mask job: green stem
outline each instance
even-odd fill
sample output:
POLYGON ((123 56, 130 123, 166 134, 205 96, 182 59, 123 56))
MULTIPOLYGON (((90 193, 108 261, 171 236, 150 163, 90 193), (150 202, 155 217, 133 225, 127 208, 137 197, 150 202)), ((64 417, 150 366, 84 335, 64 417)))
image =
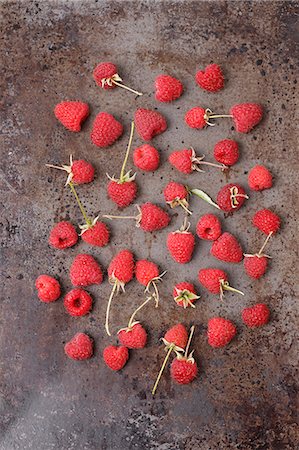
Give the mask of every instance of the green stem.
POLYGON ((193 325, 190 330, 189 338, 187 343, 187 347, 186 345, 184 356, 187 357, 188 355, 189 348, 190 346, 194 331, 195 327, 193 325))
POLYGON ((133 322, 134 318, 139 311, 151 300, 152 300, 152 296, 148 298, 134 311, 134 312, 131 317, 128 324, 128 328, 130 328, 133 322))
POLYGON ((92 223, 90 219, 89 219, 81 202, 76 191, 74 186, 72 182, 69 183, 70 188, 72 191, 75 197, 78 204, 80 210, 85 220, 87 225, 91 225, 92 223))
POLYGON ((269 240, 273 233, 274 232, 270 232, 267 237, 264 243, 258 253, 258 255, 261 255, 269 240))
POLYGON ((120 179, 121 184, 124 180, 123 181, 125 171, 125 167, 127 163, 132 142, 134 131, 134 121, 132 121, 131 126, 130 136, 126 152, 123 164, 121 169, 120 178, 120 179))
POLYGON ((230 118, 234 116, 230 115, 208 115, 208 119, 213 118, 227 118, 229 117, 230 118))
POLYGON ((111 334, 109 328, 109 316, 112 299, 114 295, 115 291, 117 288, 117 283, 115 280, 113 287, 113 288, 110 295, 107 306, 106 315, 105 328, 108 335, 111 336, 111 334))
POLYGON ((169 349, 165 358, 163 362, 162 366, 160 370, 157 378, 153 388, 152 391, 152 395, 156 395, 155 394, 157 387, 162 375, 169 357, 174 347, 174 344, 172 344, 169 348, 169 349))

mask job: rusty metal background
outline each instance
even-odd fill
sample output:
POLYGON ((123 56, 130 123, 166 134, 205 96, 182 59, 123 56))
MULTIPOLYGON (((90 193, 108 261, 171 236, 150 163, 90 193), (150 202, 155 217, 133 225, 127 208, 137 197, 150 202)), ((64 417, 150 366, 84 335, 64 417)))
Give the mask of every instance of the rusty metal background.
MULTIPOLYGON (((46 2, 25 0, 1 2, 1 214, 3 286, 1 294, 1 397, 1 450, 24 450, 77 449, 81 450, 156 449, 162 450, 295 449, 299 445, 296 409, 296 369, 298 365, 296 287, 297 238, 296 207, 298 170, 296 132, 298 117, 296 113, 298 45, 298 3, 283 1, 55 1, 46 2), (106 196, 106 172, 112 175, 119 171, 134 110, 141 106, 159 109, 167 118, 169 130, 153 141, 161 153, 162 165, 155 174, 138 173, 139 201, 152 200, 163 203, 162 189, 171 178, 205 190, 215 198, 220 187, 228 181, 214 169, 187 177, 181 176, 168 166, 167 156, 171 150, 191 145, 211 160, 213 145, 223 137, 237 138, 241 148, 241 159, 228 178, 246 186, 246 174, 255 163, 262 162, 270 168, 275 178, 274 189, 252 194, 246 205, 232 217, 222 218, 223 228, 236 234, 246 250, 257 251, 263 238, 249 223, 257 208, 270 207, 283 218, 283 230, 272 240, 268 250, 273 257, 268 274, 254 283, 244 275, 242 266, 217 263, 209 254, 210 243, 199 241, 192 263, 181 267, 172 262, 164 248, 167 231, 179 227, 183 214, 174 211, 171 227, 159 233, 145 234, 131 223, 110 223, 113 234, 110 246, 98 251, 82 243, 65 252, 54 251, 47 246, 48 230, 61 218, 81 223, 80 214, 68 189, 63 188, 63 174, 45 169, 45 162, 66 163, 70 153, 89 159, 97 168, 96 182, 78 190, 90 214, 118 212, 106 196), (62 301, 47 305, 37 301, 34 284, 37 275, 44 272, 59 276, 65 293, 70 287, 68 269, 73 257, 80 252, 91 252, 106 269, 117 249, 130 247, 138 258, 151 258, 168 272, 159 289, 163 300, 159 312, 148 307, 142 319, 149 332, 149 344, 144 350, 131 352, 130 361, 121 373, 111 373, 102 362, 101 353, 108 340, 103 327, 105 309, 110 287, 106 279, 102 286, 89 288, 95 299, 93 313, 77 320, 65 314, 62 301), (159 339, 170 325, 179 322, 196 325, 194 345, 200 369, 199 378, 191 385, 184 387, 174 385, 166 372, 154 400, 149 392, 164 354, 159 339), (199 104, 224 113, 234 102, 261 101, 266 111, 264 122, 248 135, 236 134, 230 121, 221 120, 215 127, 200 131, 187 129, 183 121, 185 110, 199 104), (227 269, 232 284, 247 292, 244 298, 229 293, 222 304, 197 285, 197 270, 212 264, 227 269), (115 114, 126 126, 121 140, 111 148, 102 150, 90 144, 89 134, 95 114, 103 110, 115 114), (59 100, 79 98, 91 105, 91 115, 80 134, 69 133, 54 119, 53 108, 59 100), (97 87, 92 78, 93 67, 101 60, 115 60, 126 83, 147 94, 138 99, 121 89, 106 93, 97 87), (207 320, 218 313, 235 321, 239 332, 237 338, 224 350, 213 350, 207 344, 205 335, 207 320), (153 80, 160 73, 174 74, 185 84, 185 96, 172 104, 159 105, 154 101, 153 80), (86 331, 95 338, 95 355, 89 362, 77 363, 65 358, 62 345, 77 331, 86 331), (195 70, 211 62, 218 62, 225 71, 226 88, 213 96, 198 89, 194 83, 195 70), (194 280, 202 296, 195 310, 183 311, 175 306, 171 296, 172 284, 183 279, 194 280), (242 308, 260 301, 267 302, 272 310, 271 324, 263 328, 251 331, 243 325, 240 316, 242 308)), ((143 299, 142 289, 134 280, 114 302, 112 312, 113 328, 126 325, 130 313, 143 299)), ((190 202, 194 213, 191 220, 194 231, 197 218, 212 208, 194 197, 190 202)), ((134 146, 142 143, 135 135, 134 146)))

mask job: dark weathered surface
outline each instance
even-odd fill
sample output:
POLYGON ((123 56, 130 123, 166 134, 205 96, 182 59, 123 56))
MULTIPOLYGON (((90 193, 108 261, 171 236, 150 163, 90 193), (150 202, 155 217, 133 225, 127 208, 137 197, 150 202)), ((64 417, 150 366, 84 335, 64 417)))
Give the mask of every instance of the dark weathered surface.
MULTIPOLYGON (((95 449, 187 449, 295 449, 299 444, 296 423, 296 331, 295 270, 297 234, 295 216, 296 210, 297 152, 295 130, 298 120, 295 116, 298 54, 296 22, 299 7, 297 2, 176 1, 146 2, 140 1, 24 2, 1 2, 1 151, 2 255, 4 278, 1 303, 1 398, 1 450, 95 449), (241 145, 242 157, 229 179, 246 184, 247 170, 258 162, 265 162, 275 176, 275 188, 261 193, 253 193, 245 208, 223 221, 223 227, 237 234, 246 250, 257 251, 263 238, 249 223, 254 211, 263 206, 272 208, 283 217, 283 230, 272 240, 269 251, 272 256, 271 269, 263 279, 253 283, 244 276, 242 266, 218 264, 208 253, 210 244, 200 241, 193 262, 185 267, 176 266, 164 252, 166 232, 180 225, 182 214, 176 215, 169 230, 147 236, 130 223, 112 223, 113 237, 110 246, 96 251, 82 243, 67 252, 53 251, 47 245, 47 236, 54 222, 65 218, 81 223, 81 217, 68 189, 63 187, 64 177, 45 168, 45 162, 67 163, 69 153, 89 159, 96 166, 98 177, 93 185, 79 188, 79 192, 91 214, 117 211, 105 196, 106 173, 118 173, 128 137, 129 126, 135 107, 158 107, 168 118, 169 130, 153 141, 161 151, 163 164, 157 173, 137 176, 141 193, 137 201, 155 199, 163 204, 162 188, 170 178, 204 188, 214 197, 226 179, 213 170, 186 178, 172 171, 166 160, 171 149, 192 145, 211 159, 213 144, 221 138, 236 137, 241 145), (75 319, 65 314, 62 301, 47 306, 38 302, 34 288, 35 276, 44 272, 59 276, 65 291, 69 289, 68 270, 73 256, 82 251, 93 253, 105 268, 116 251, 124 247, 132 248, 138 258, 151 258, 169 271, 161 287, 162 300, 160 311, 148 308, 143 320, 150 332, 150 342, 145 350, 132 352, 130 362, 121 373, 110 373, 101 360, 102 349, 109 343, 103 329, 106 300, 110 290, 108 282, 90 289, 95 299, 94 311, 87 318, 75 319), (194 344, 200 367, 199 379, 188 387, 175 387, 166 373, 154 400, 149 392, 164 354, 158 340, 171 323, 197 324, 194 344), (266 107, 265 121, 249 135, 236 135, 229 121, 222 120, 212 129, 196 132, 186 128, 182 119, 187 108, 198 104, 225 112, 233 103, 258 100, 266 107), (197 270, 210 264, 227 268, 233 284, 247 292, 244 298, 228 294, 223 304, 199 287, 202 296, 195 311, 183 311, 175 307, 171 294, 173 283, 185 278, 196 281, 197 270), (89 142, 89 134, 95 114, 102 109, 114 113, 125 124, 126 132, 121 140, 109 150, 99 150, 89 142), (53 118, 53 107, 58 101, 76 98, 87 100, 93 111, 80 134, 69 133, 53 118), (91 75, 93 67, 101 60, 115 60, 126 83, 148 94, 138 99, 119 88, 108 94, 96 87, 91 75), (239 328, 238 338, 224 350, 212 350, 207 344, 205 334, 207 319, 217 314, 233 319, 239 328), (223 92, 213 95, 205 93, 195 87, 193 79, 196 68, 211 62, 219 62, 226 72, 227 84, 223 92), (183 81, 187 93, 172 105, 157 105, 153 95, 153 79, 162 72, 174 74, 183 81), (81 329, 95 337, 96 349, 94 359, 77 364, 64 356, 63 343, 81 329), (250 331, 243 326, 240 317, 242 308, 258 301, 267 301, 273 313, 271 323, 262 329, 250 331)), ((134 280, 114 303, 111 317, 115 327, 126 324, 130 312, 142 299, 142 289, 134 280)), ((198 199, 192 199, 192 230, 199 215, 212 209, 198 199)), ((134 146, 141 141, 135 136, 134 146)))

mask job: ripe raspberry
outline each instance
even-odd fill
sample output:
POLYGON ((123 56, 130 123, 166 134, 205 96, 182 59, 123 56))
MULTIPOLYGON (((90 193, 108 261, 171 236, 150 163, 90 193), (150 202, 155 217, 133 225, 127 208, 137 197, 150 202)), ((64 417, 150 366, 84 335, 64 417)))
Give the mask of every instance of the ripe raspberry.
POLYGON ((138 188, 135 181, 126 181, 122 183, 115 181, 110 181, 107 190, 109 198, 121 208, 126 207, 132 203, 136 197, 138 188))
POLYGON ((162 229, 168 226, 171 219, 169 215, 163 209, 156 205, 148 202, 141 206, 141 212, 140 227, 145 231, 151 232, 162 229))
POLYGON ((39 299, 43 302, 48 303, 55 301, 60 297, 61 293, 60 285, 58 281, 54 278, 48 275, 41 275, 36 279, 35 286, 38 291, 38 295, 39 299))
POLYGON ((198 372, 198 368, 196 363, 193 358, 186 358, 181 356, 174 359, 171 365, 171 369, 170 370, 172 379, 174 379, 177 383, 182 384, 188 384, 192 382, 196 377, 198 372))
POLYGON ((239 157, 239 153, 238 144, 235 140, 225 139, 215 144, 214 149, 214 158, 219 162, 227 166, 231 166, 233 165, 238 161, 239 157))
POLYGON ((104 223, 100 221, 96 221, 96 223, 90 227, 85 231, 81 234, 82 239, 89 244, 94 246, 103 247, 107 245, 109 241, 110 237, 110 233, 108 228, 105 223, 104 223))
POLYGON ((183 184, 174 182, 169 182, 164 189, 163 194, 164 192, 164 197, 167 204, 172 208, 176 207, 176 206, 180 205, 183 209, 188 211, 188 190, 183 184))
POLYGON ((207 125, 206 114, 206 110, 203 108, 199 107, 195 107, 186 112, 185 121, 187 125, 191 128, 201 129, 205 127, 207 125))
POLYGON ((130 349, 133 349, 144 348, 147 342, 147 334, 145 330, 140 324, 141 323, 136 323, 131 326, 131 327, 123 329, 118 332, 118 336, 120 343, 130 349))
POLYGON ((173 292, 173 297, 177 305, 185 308, 190 307, 195 307, 193 304, 196 300, 200 298, 196 293, 195 286, 191 283, 186 282, 182 282, 175 285, 173 292))
POLYGON ((125 284, 132 280, 134 273, 134 258, 132 252, 128 250, 120 250, 114 257, 110 263, 108 268, 108 272, 109 278, 112 283, 116 280, 121 284, 125 284))
POLYGON ((115 371, 121 370, 125 365, 127 362, 129 358, 129 352, 127 347, 119 346, 121 347, 113 346, 109 346, 104 349, 103 354, 103 358, 106 365, 111 369, 115 371))
POLYGON ((267 305, 265 304, 257 304, 252 307, 248 308, 245 308, 242 312, 242 318, 244 323, 250 328, 262 326, 268 323, 269 321, 270 315, 270 311, 267 305))
POLYGON ((103 274, 99 264, 97 262, 91 255, 85 254, 78 254, 75 258, 71 266, 70 271, 70 277, 71 281, 74 286, 87 286, 93 284, 101 284, 103 280, 103 274))
POLYGON ((251 169, 248 175, 248 182, 250 189, 254 190, 255 191, 260 191, 266 189, 268 189, 272 187, 272 176, 268 169, 266 167, 259 165, 257 165, 251 169))
POLYGON ((234 106, 230 109, 230 113, 233 117, 237 132, 247 133, 250 131, 262 120, 263 112, 261 105, 252 103, 246 103, 242 104, 238 104, 234 106))
POLYGON ((196 82, 201 88, 210 92, 216 92, 224 88, 224 77, 220 67, 216 64, 210 64, 203 70, 198 71, 196 74, 196 82))
POLYGON ((192 159, 192 157, 194 152, 195 151, 190 148, 191 149, 184 149, 172 152, 169 157, 168 159, 170 163, 171 164, 178 170, 183 173, 188 174, 192 173, 195 168, 193 168, 192 159))
POLYGON ((182 264, 186 264, 191 260, 195 245, 195 238, 193 234, 184 228, 173 232, 169 233, 167 239, 167 247, 173 259, 177 262, 182 264))
POLYGON ((188 334, 186 329, 184 325, 181 324, 177 324, 169 329, 165 334, 164 338, 162 339, 165 345, 168 347, 173 346, 181 348, 179 349, 183 349, 186 347, 188 339, 188 334))
POLYGON ((145 144, 135 149, 133 156, 133 158, 135 166, 144 171, 155 171, 159 166, 160 162, 160 158, 159 153, 156 148, 153 147, 148 144, 145 144))
POLYGON ((228 282, 228 278, 226 273, 222 270, 213 268, 209 268, 205 269, 201 269, 198 273, 198 278, 200 283, 213 294, 220 294, 220 298, 222 301, 224 294, 224 290, 226 290, 238 293, 244 296, 243 292, 242 292, 230 286, 228 282))
POLYGON ((164 132, 167 128, 167 123, 163 115, 155 111, 140 108, 135 112, 135 116, 134 120, 136 127, 138 133, 142 139, 146 141, 151 140, 155 136, 164 132))
POLYGON ((177 99, 182 95, 183 91, 183 86, 181 82, 177 79, 168 75, 160 75, 156 77, 155 84, 156 93, 155 96, 156 100, 163 102, 170 102, 177 99))
POLYGON ((281 222, 280 223, 280 218, 274 213, 268 209, 263 209, 258 211, 257 211, 253 217, 252 222, 254 226, 258 228, 263 232, 266 234, 275 233, 279 230, 281 222))
POLYGON ((72 176, 71 181, 76 184, 84 184, 92 182, 94 179, 95 170, 93 166, 88 162, 84 160, 80 159, 82 160, 77 160, 73 161, 70 169, 71 169, 72 176))
POLYGON ((138 282, 143 285, 146 286, 150 283, 150 281, 154 279, 159 277, 159 270, 158 266, 154 263, 150 261, 146 260, 138 260, 135 266, 135 275, 138 282))
POLYGON ((65 354, 70 358, 76 360, 83 360, 91 358, 93 354, 93 340, 87 335, 83 333, 77 333, 64 347, 65 354))
POLYGON ((93 76, 97 84, 102 88, 106 90, 112 89, 118 86, 132 92, 137 95, 141 95, 143 94, 130 88, 122 83, 122 79, 117 72, 117 67, 113 63, 109 62, 104 62, 97 65, 93 72, 93 76))
POLYGON ((221 225, 220 221, 217 216, 216 216, 212 214, 206 214, 201 217, 197 223, 196 232, 199 238, 207 240, 211 240, 214 241, 220 237, 222 231, 221 229, 221 225))
POLYGON ((87 314, 91 310, 92 306, 92 299, 90 295, 86 291, 82 289, 73 289, 64 297, 64 306, 67 312, 72 316, 83 316, 87 314))
POLYGON ((59 249, 63 249, 74 246, 78 240, 78 235, 75 228, 71 223, 66 221, 63 221, 56 224, 52 229, 49 236, 49 244, 53 247, 59 249))
POLYGON ((65 101, 56 105, 54 112, 55 116, 64 126, 66 128, 71 131, 75 132, 79 132, 81 129, 81 125, 89 115, 89 108, 88 104, 78 101, 65 101))
POLYGON ((96 117, 94 121, 92 130, 91 135, 91 139, 94 144, 99 147, 106 147, 110 146, 121 136, 123 132, 123 128, 122 124, 115 119, 111 114, 104 112, 100 112, 96 117))
POLYGON ((235 237, 231 233, 225 232, 215 241, 213 243, 210 252, 214 257, 222 261, 236 263, 240 262, 243 258, 243 251, 239 243, 235 237))
POLYGON ((245 255, 244 260, 244 265, 245 271, 250 278, 258 279, 262 276, 263 276, 266 271, 268 263, 268 259, 265 255, 260 256, 256 255, 245 255))
POLYGON ((217 196, 217 204, 223 211, 228 212, 237 211, 243 205, 245 201, 248 197, 243 189, 240 185, 236 184, 230 183, 221 188, 217 196))
POLYGON ((235 325, 230 321, 226 319, 220 317, 216 317, 209 320, 208 325, 208 331, 207 333, 208 337, 208 341, 211 346, 215 348, 223 347, 229 343, 233 339, 237 332, 235 325))

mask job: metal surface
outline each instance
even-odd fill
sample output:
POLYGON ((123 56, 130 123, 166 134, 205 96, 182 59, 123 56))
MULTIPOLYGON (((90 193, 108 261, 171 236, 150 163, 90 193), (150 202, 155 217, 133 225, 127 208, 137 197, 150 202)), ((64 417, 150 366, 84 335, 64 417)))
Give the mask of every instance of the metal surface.
MULTIPOLYGON (((2 256, 4 281, 1 298, 1 397, 1 450, 104 449, 214 450, 219 449, 296 449, 299 444, 296 422, 296 372, 298 353, 296 349, 296 184, 298 171, 296 137, 296 101, 298 52, 296 22, 299 7, 297 2, 142 1, 24 2, 1 2, 1 193, 2 256), (90 214, 117 213, 116 209, 106 196, 106 172, 112 175, 120 170, 134 110, 140 106, 155 108, 164 113, 169 123, 168 131, 152 141, 161 152, 162 165, 155 174, 138 173, 139 201, 152 200, 163 203, 162 189, 171 178, 205 190, 214 198, 226 179, 216 169, 186 177, 178 175, 167 163, 167 156, 171 150, 191 145, 212 160, 213 145, 222 138, 229 137, 239 140, 242 157, 228 179, 246 185, 246 174, 255 163, 264 162, 276 177, 273 189, 251 195, 247 205, 231 217, 222 218, 223 228, 236 234, 247 251, 257 251, 264 237, 249 224, 253 213, 261 207, 270 207, 283 218, 283 228, 269 245, 268 251, 273 256, 268 273, 260 281, 252 282, 244 275, 242 265, 223 265, 209 256, 210 243, 199 241, 192 263, 181 267, 172 262, 165 250, 165 239, 168 231, 179 228, 184 214, 175 210, 170 227, 162 232, 145 234, 131 223, 110 223, 113 233, 110 246, 98 251, 82 243, 65 252, 55 251, 47 246, 48 231, 60 218, 81 224, 80 214, 68 189, 63 187, 64 175, 45 168, 45 162, 66 163, 70 153, 88 159, 97 167, 97 180, 92 184, 77 189, 90 214), (44 272, 59 276, 65 293, 70 287, 68 272, 72 259, 78 252, 91 252, 106 269, 116 250, 127 247, 133 250, 137 258, 151 258, 168 272, 160 288, 162 300, 159 312, 149 307, 141 318, 149 332, 149 344, 144 350, 132 351, 129 363, 121 373, 112 373, 103 364, 100 353, 110 341, 104 333, 104 314, 110 287, 107 280, 99 287, 89 288, 95 299, 92 315, 75 320, 65 313, 62 300, 48 305, 38 302, 34 286, 35 277, 44 272), (194 346, 200 369, 199 377, 193 384, 183 387, 174 385, 166 372, 154 400, 150 391, 165 352, 158 340, 169 326, 179 322, 196 325, 194 346), (201 131, 187 129, 183 120, 185 110, 198 104, 225 113, 232 104, 246 101, 260 101, 266 109, 264 122, 248 135, 237 134, 228 120, 217 121, 217 126, 201 131), (226 268, 232 284, 246 292, 244 298, 229 293, 222 304, 197 285, 197 270, 210 265, 226 268), (89 135, 94 117, 100 111, 107 111, 116 115, 125 125, 125 134, 112 148, 100 150, 91 144, 89 135), (91 115, 78 135, 67 131, 54 119, 53 108, 59 100, 79 98, 91 105, 91 115), (92 78, 93 67, 102 60, 115 60, 126 83, 146 94, 140 99, 121 89, 105 92, 97 87, 92 78), (218 313, 235 321, 239 332, 237 338, 224 350, 213 350, 208 346, 205 335, 207 320, 218 313), (170 73, 181 79, 185 87, 185 96, 172 104, 159 105, 154 101, 153 80, 159 73, 170 73), (224 69, 227 87, 216 95, 205 93, 194 85, 195 69, 217 61, 224 69), (77 331, 86 331, 95 338, 95 355, 89 362, 77 363, 66 358, 62 346, 77 331), (184 279, 195 281, 201 296, 195 310, 184 311, 176 307, 171 297, 173 283, 184 279), (252 331, 243 326, 240 316, 242 308, 260 301, 269 303, 273 318, 268 326, 252 331)), ((131 312, 143 299, 142 288, 134 281, 127 286, 127 294, 116 297, 112 309, 113 330, 125 325, 131 312)), ((198 217, 212 208, 193 197, 192 231, 198 217)), ((135 135, 134 146, 142 142, 135 135)))

